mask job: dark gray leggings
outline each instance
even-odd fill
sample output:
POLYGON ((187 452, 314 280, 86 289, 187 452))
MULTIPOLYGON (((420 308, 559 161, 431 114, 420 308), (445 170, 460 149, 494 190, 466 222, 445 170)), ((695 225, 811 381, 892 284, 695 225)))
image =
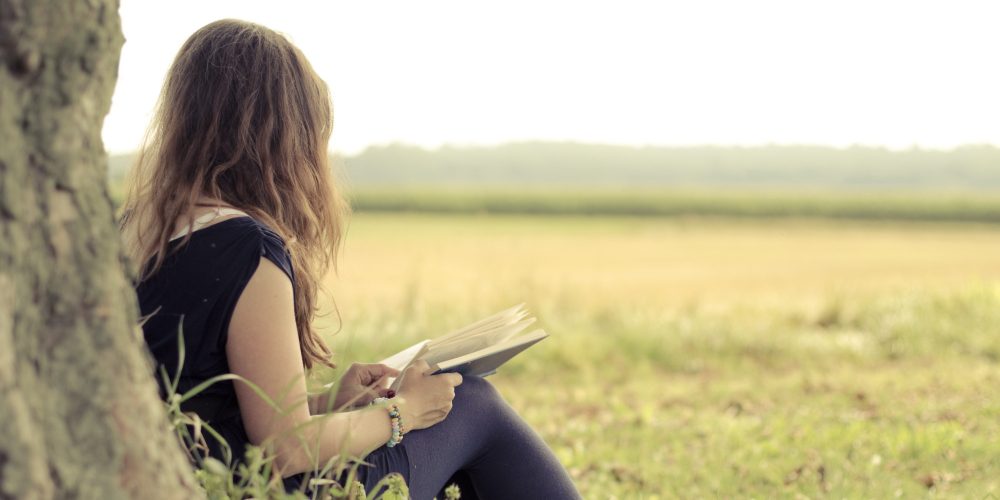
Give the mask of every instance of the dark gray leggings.
POLYGON ((580 497, 567 473, 544 442, 510 407, 491 384, 479 377, 466 377, 457 388, 452 410, 445 420, 429 428, 408 433, 401 444, 393 448, 381 447, 364 458, 370 467, 362 466, 359 475, 369 492, 381 478, 391 472, 401 473, 409 486, 411 497, 416 500, 428 500, 438 495, 456 476, 462 489, 461 499, 563 499, 580 497), (475 491, 467 491, 470 483, 475 491))

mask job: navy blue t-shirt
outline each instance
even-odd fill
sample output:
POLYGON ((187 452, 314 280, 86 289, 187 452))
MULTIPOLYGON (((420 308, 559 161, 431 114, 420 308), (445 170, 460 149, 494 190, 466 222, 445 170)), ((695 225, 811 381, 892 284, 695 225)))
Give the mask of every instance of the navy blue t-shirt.
MULTIPOLYGON (((286 273, 294 286, 295 282, 290 256, 281 237, 261 223, 249 217, 239 217, 222 221, 193 232, 187 244, 180 248, 183 237, 170 242, 168 255, 159 271, 136 286, 141 314, 148 318, 143 325, 144 338, 157 365, 156 375, 163 397, 168 393, 162 372, 172 381, 177 377, 180 360, 179 335, 183 337, 183 365, 179 370, 178 394, 183 394, 210 378, 230 372, 226 352, 229 323, 238 299, 260 263, 261 257, 267 258, 286 273)), ((249 440, 240 415, 233 382, 227 381, 215 383, 183 405, 182 410, 195 412, 225 439, 232 451, 228 457, 222 445, 207 433, 203 433, 212 456, 225 462, 241 460, 249 440)))

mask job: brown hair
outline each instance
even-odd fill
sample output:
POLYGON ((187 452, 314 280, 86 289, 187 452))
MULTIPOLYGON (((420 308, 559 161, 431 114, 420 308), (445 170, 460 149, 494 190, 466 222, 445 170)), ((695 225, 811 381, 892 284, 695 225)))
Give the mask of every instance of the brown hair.
POLYGON ((334 183, 327 152, 332 126, 331 100, 326 84, 318 77, 300 50, 281 34, 260 25, 236 20, 220 20, 200 28, 184 43, 167 74, 154 117, 129 182, 122 225, 127 251, 140 268, 140 280, 147 278, 161 268, 175 224, 184 214, 192 223, 194 204, 203 194, 236 207, 270 227, 284 239, 291 256, 296 278, 294 290, 295 316, 304 367, 319 363, 330 365, 328 349, 311 326, 321 280, 331 266, 336 269, 336 256, 349 209, 334 183))

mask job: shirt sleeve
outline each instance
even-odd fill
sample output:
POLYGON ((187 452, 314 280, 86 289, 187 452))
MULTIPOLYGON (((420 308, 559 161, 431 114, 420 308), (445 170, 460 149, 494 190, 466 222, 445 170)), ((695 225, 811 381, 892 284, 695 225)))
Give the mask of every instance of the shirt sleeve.
POLYGON ((268 259, 283 271, 290 279, 294 287, 296 282, 292 265, 291 257, 283 240, 275 233, 265 227, 261 226, 260 229, 262 237, 260 243, 261 252, 260 255, 268 259))

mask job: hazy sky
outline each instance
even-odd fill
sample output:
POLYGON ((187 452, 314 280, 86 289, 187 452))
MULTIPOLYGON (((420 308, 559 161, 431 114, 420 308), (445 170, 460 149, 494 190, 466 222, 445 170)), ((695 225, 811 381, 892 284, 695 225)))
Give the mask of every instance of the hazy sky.
POLYGON ((122 0, 121 12, 126 38, 112 110, 105 123, 104 138, 112 153, 137 149, 168 65, 184 40, 201 25, 226 16, 254 21, 284 32, 301 47, 333 92, 335 121, 332 149, 354 154, 370 145, 396 141, 432 147, 444 144, 489 144, 528 139, 662 145, 800 143, 842 146, 853 144, 946 148, 965 143, 1000 143, 1000 1, 896 0, 569 1, 539 0, 469 1, 372 1, 122 0))

